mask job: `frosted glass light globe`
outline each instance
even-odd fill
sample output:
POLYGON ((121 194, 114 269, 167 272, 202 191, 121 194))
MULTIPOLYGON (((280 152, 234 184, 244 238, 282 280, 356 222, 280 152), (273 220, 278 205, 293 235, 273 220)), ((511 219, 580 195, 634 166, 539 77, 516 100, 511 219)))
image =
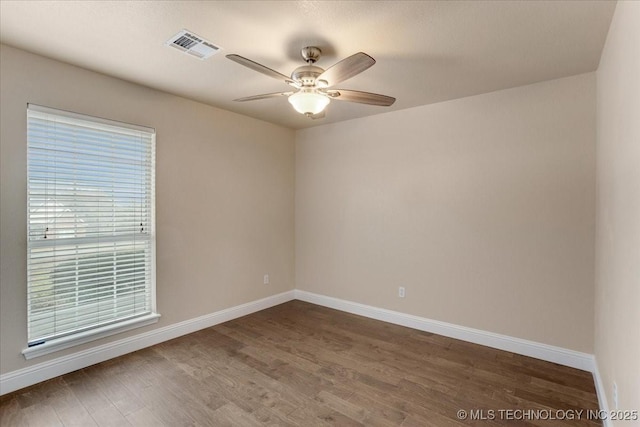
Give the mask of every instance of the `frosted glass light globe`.
POLYGON ((315 92, 307 92, 301 91, 288 96, 288 101, 291 103, 295 110, 302 114, 309 114, 314 115, 323 111, 330 101, 329 97, 315 92))

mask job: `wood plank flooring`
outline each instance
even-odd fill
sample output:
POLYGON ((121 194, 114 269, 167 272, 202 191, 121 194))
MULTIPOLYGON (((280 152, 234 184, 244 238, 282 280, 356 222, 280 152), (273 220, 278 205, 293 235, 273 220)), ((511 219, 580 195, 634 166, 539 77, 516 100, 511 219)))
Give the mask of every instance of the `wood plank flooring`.
MULTIPOLYGON (((272 308, 65 375, 2 397, 0 401, 0 425, 5 426, 322 426, 330 425, 403 426, 517 425, 522 426, 594 426, 602 424, 585 419, 561 420, 532 419, 533 412, 524 420, 507 419, 508 414, 499 410, 545 410, 539 414, 563 414, 554 411, 598 409, 593 379, 590 373, 514 354, 369 319, 298 301, 293 301, 272 308), (495 419, 458 419, 457 411, 483 410, 475 414, 495 419)), ((522 418, 526 412, 513 412, 512 417, 522 418)))

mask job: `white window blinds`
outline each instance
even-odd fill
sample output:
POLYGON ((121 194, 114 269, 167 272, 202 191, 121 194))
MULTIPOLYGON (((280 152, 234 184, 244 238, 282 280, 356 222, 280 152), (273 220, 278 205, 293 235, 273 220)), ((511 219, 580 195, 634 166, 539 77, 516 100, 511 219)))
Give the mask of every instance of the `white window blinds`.
POLYGON ((154 195, 155 131, 151 129, 51 109, 30 104, 28 110, 28 334, 29 346, 34 346, 50 340, 125 321, 151 313, 155 310, 154 279, 154 195))

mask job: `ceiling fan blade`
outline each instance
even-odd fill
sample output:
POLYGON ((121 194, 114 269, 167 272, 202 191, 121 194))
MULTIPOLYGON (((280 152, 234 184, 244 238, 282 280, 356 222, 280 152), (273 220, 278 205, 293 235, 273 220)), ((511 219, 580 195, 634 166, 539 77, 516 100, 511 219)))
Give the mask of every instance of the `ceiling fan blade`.
POLYGON ((395 102, 395 98, 383 95, 367 92, 351 90, 336 89, 334 90, 330 90, 326 92, 332 99, 340 100, 372 105, 383 106, 390 106, 395 102))
POLYGON ((253 70, 291 85, 295 86, 297 84, 291 78, 265 66, 256 62, 241 56, 234 54, 230 54, 225 57, 237 63, 247 67, 253 70))
POLYGON ((264 94, 246 97, 235 99, 232 101, 241 102, 257 100, 272 98, 280 97, 284 96, 288 96, 294 93, 295 92, 277 92, 279 93, 274 93, 264 94))
POLYGON ((376 63, 376 61, 371 57, 363 52, 359 52, 346 58, 330 67, 317 77, 317 80, 323 80, 327 82, 327 87, 331 87, 356 75, 364 71, 376 63))

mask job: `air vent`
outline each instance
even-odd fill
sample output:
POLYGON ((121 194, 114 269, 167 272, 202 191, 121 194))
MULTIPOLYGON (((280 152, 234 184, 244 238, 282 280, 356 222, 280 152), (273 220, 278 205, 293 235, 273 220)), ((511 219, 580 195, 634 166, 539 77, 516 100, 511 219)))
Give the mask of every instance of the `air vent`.
POLYGON ((216 46, 187 30, 183 30, 169 39, 165 44, 166 45, 177 49, 185 53, 202 60, 209 58, 220 50, 220 47, 216 46))

